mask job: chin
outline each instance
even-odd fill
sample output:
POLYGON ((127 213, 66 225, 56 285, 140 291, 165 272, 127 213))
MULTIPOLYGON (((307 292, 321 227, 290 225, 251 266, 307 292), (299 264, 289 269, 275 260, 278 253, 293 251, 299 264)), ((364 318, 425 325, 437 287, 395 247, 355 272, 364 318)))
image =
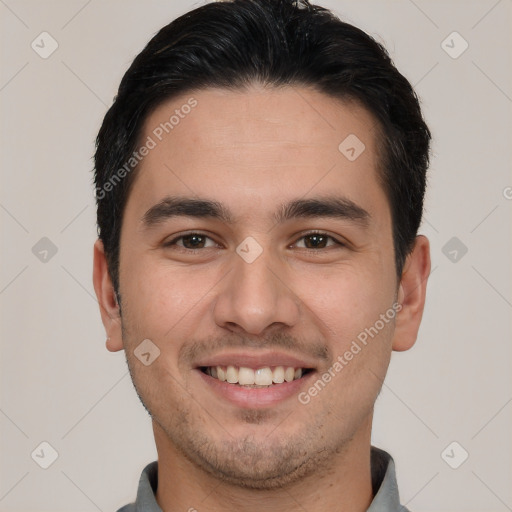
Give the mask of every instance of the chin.
POLYGON ((318 439, 318 429, 315 436, 313 432, 292 435, 288 432, 280 437, 276 437, 276 430, 266 434, 247 435, 237 438, 225 432, 222 440, 213 440, 210 434, 183 428, 180 433, 175 429, 164 429, 168 438, 179 452, 195 466, 216 479, 237 487, 256 490, 268 490, 281 488, 294 483, 328 466, 332 450, 324 446, 317 446, 313 440, 318 439))
MULTIPOLYGON (((245 451, 237 451, 237 453, 195 453, 196 459, 198 465, 214 477, 236 487, 257 490, 268 490, 282 488, 294 483, 319 469, 319 465, 324 461, 320 461, 318 456, 311 458, 305 450, 300 453, 284 453, 284 449, 277 453, 274 447, 260 446, 245 451)), ((245 450, 248 445, 244 442, 245 450)))

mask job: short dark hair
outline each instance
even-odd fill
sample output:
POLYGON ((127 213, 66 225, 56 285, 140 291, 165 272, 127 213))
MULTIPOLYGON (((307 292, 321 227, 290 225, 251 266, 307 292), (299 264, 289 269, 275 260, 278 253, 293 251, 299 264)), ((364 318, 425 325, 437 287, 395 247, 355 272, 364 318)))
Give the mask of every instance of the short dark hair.
POLYGON ((421 221, 429 156, 430 132, 424 121, 417 96, 407 79, 398 72, 384 47, 363 31, 342 21, 328 10, 304 0, 233 0, 206 4, 181 16, 160 30, 134 60, 122 79, 116 98, 105 116, 96 140, 95 171, 98 234, 104 245, 109 271, 114 287, 118 292, 120 236, 123 212, 136 171, 118 174, 137 148, 144 122, 150 113, 163 102, 189 91, 212 87, 243 89, 255 83, 271 86, 307 86, 337 99, 357 101, 378 120, 379 177, 389 202, 392 217, 396 270, 399 277, 406 257, 411 250, 421 221))

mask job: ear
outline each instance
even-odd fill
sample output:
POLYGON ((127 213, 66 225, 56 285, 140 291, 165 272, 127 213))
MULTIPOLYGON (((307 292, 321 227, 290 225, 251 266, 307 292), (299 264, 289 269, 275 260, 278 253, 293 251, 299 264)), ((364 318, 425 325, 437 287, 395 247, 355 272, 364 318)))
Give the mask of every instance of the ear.
POLYGON ((412 251, 406 259, 399 286, 398 295, 398 303, 402 306, 396 317, 395 329, 392 346, 393 350, 398 351, 404 351, 410 349, 414 344, 416 340, 423 313, 425 302, 426 288, 431 266, 429 240, 424 236, 417 236, 412 251))
POLYGON ((115 352, 123 349, 120 312, 119 307, 112 282, 108 270, 107 262, 102 241, 98 239, 94 245, 93 281, 95 291, 100 308, 101 318, 107 334, 107 338, 106 346, 109 351, 115 352))

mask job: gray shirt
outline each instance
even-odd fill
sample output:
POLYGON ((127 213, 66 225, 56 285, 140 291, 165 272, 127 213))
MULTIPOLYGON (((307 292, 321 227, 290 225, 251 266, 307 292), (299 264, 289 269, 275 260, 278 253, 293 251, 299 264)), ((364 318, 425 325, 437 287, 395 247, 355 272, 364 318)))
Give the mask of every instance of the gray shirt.
MULTIPOLYGON (((408 509, 400 505, 398 489, 396 479, 394 462, 391 456, 386 452, 378 448, 371 446, 371 461, 372 483, 374 498, 367 512, 409 512, 408 509)), ((147 465, 144 469, 140 477, 137 495, 135 503, 129 504, 118 510, 118 512, 163 512, 156 501, 155 496, 158 482, 157 463, 156 461, 147 465)))

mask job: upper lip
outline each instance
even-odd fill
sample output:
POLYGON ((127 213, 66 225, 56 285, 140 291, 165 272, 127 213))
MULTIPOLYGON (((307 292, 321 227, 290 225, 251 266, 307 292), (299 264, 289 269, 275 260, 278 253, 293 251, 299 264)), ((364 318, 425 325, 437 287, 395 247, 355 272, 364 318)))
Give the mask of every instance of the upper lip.
POLYGON ((196 367, 203 367, 226 366, 231 365, 237 367, 245 367, 255 369, 266 367, 274 367, 279 366, 288 367, 313 369, 316 366, 310 360, 297 357, 280 351, 250 352, 246 351, 242 352, 235 352, 226 352, 202 358, 196 363, 196 367))

